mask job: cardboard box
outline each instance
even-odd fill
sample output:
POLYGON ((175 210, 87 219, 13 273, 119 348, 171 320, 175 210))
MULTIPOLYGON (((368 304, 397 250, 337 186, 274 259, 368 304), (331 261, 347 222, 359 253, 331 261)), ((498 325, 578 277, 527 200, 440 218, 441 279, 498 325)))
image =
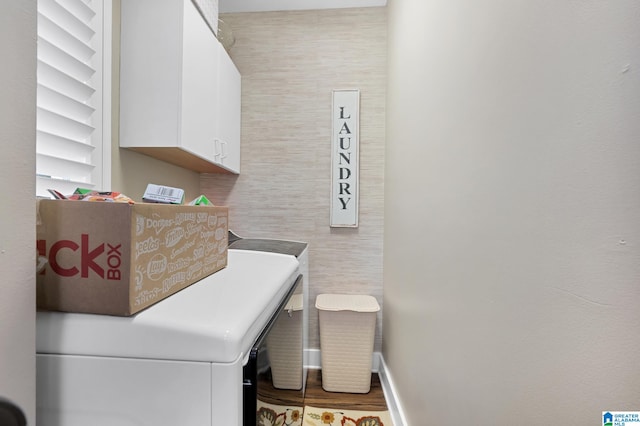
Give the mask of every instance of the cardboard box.
POLYGON ((37 245, 39 254, 48 260, 44 271, 38 275, 37 290, 37 306, 41 309, 126 316, 131 315, 227 266, 228 224, 228 207, 167 205, 161 204, 136 204, 58 200, 39 200, 38 205, 37 245))

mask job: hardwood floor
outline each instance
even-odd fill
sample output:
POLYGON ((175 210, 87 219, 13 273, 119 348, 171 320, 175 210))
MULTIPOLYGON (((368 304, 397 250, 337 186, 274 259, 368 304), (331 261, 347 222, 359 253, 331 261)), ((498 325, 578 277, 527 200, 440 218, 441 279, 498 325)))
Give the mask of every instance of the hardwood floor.
POLYGON ((271 386, 271 377, 264 377, 261 381, 259 395, 260 400, 271 404, 301 406, 307 405, 324 408, 338 408, 363 411, 367 410, 382 411, 388 409, 378 375, 372 372, 371 390, 365 394, 359 394, 335 392, 327 392, 322 387, 321 374, 321 370, 309 370, 307 378, 307 386, 304 398, 302 398, 301 391, 276 389, 271 386))
POLYGON ((324 391, 321 384, 321 370, 309 370, 307 378, 307 387, 304 399, 305 405, 320 407, 338 408, 364 411, 369 410, 380 411, 387 410, 387 405, 385 401, 384 394, 377 374, 372 372, 372 383, 369 393, 363 394, 359 394, 332 392, 324 391))

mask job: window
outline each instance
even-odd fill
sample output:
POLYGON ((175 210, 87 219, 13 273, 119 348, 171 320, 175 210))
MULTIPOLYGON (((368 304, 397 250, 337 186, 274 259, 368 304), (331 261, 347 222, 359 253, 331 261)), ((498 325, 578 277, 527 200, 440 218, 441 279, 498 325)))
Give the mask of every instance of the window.
POLYGON ((53 188, 64 194, 70 194, 78 187, 102 190, 110 190, 111 108, 111 0, 38 0, 37 108, 36 167, 36 195, 50 197, 46 189, 53 188))

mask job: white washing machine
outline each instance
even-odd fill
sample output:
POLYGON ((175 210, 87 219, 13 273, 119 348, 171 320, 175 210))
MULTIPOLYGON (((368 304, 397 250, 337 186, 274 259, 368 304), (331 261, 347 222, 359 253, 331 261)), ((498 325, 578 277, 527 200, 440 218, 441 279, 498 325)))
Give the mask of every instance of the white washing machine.
MULTIPOLYGON (((243 425, 243 395, 247 395, 243 380, 252 348, 268 332, 267 327, 286 303, 299 283, 300 265, 295 255, 230 249, 227 267, 131 317, 49 312, 37 312, 37 425, 42 426, 200 426, 243 425)), ((244 422, 255 421, 244 416, 244 422)))

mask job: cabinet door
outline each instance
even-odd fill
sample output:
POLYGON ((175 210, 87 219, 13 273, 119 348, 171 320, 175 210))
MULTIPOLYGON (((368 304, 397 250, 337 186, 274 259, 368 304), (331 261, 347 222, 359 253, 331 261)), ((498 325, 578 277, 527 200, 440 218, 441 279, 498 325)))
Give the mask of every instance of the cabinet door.
POLYGON ((181 94, 182 26, 183 1, 131 0, 122 0, 121 5, 120 91, 120 146, 129 148, 146 147, 172 148, 179 144, 180 92, 181 94))
POLYGON ((226 169, 235 173, 240 173, 240 149, 241 127, 241 77, 239 72, 229 56, 222 46, 218 43, 219 64, 218 83, 218 130, 217 135, 219 147, 219 163, 226 169))
POLYGON ((215 162, 215 136, 217 132, 217 126, 218 106, 217 99, 218 65, 219 57, 216 49, 218 42, 206 23, 190 0, 184 0, 182 77, 181 142, 182 148, 206 160, 215 162))

